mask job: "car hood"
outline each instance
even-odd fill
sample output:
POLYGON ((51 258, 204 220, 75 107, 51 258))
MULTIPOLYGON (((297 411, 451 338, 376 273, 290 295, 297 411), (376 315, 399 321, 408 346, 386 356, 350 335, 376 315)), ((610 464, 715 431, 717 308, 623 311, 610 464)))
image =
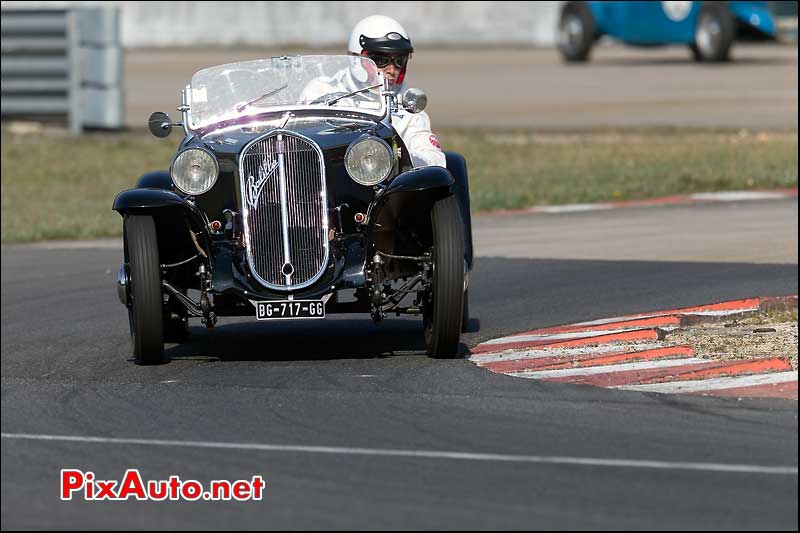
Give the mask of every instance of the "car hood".
MULTIPOLYGON (((389 139, 393 133, 391 129, 379 122, 357 119, 325 117, 306 117, 291 119, 282 129, 308 137, 319 145, 322 150, 347 145, 359 137, 366 134, 378 136, 385 139, 389 139)), ((235 125, 229 126, 205 133, 199 140, 209 149, 220 154, 237 154, 250 142, 278 128, 280 121, 271 121, 235 125)))

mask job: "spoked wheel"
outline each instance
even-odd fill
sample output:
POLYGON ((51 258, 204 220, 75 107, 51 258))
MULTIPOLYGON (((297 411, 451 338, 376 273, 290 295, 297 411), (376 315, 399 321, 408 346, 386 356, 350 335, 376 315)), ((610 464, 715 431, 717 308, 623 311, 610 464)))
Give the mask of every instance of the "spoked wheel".
POLYGON ((129 316, 133 354, 135 362, 142 365, 158 364, 164 362, 163 346, 164 342, 163 304, 161 286, 161 276, 155 222, 151 216, 127 215, 124 220, 125 246, 129 269, 130 297, 129 316))
POLYGON ((458 356, 459 339, 462 326, 464 289, 464 248, 463 227, 458 203, 455 197, 451 196, 436 202, 431 215, 433 233, 432 272, 432 281, 426 304, 423 309, 426 349, 429 356, 437 358, 450 358, 458 356))

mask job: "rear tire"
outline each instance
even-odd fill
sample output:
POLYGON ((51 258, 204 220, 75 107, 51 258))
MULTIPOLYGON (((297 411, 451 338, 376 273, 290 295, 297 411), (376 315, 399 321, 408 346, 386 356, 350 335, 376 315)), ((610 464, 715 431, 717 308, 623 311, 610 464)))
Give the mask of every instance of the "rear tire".
POLYGON ((720 2, 705 2, 699 12, 695 29, 695 41, 690 47, 695 60, 701 62, 724 62, 730 60, 730 51, 735 34, 734 20, 727 6, 720 2))
POLYGON ((163 346, 164 338, 163 307, 159 255, 155 222, 151 216, 127 215, 124 220, 130 279, 130 300, 129 313, 132 347, 135 363, 142 365, 160 364, 164 362, 163 346))
POLYGON ((458 202, 453 195, 436 202, 431 213, 433 240, 432 260, 433 264, 432 285, 424 310, 425 340, 428 355, 435 358, 452 358, 458 356, 459 341, 463 317, 464 279, 464 250, 463 225, 458 202))
POLYGON ((692 54, 693 59, 697 62, 699 62, 703 61, 702 55, 701 55, 700 51, 695 43, 690 43, 689 48, 692 54))
POLYGON ((588 60, 593 45, 596 39, 596 25, 590 9, 585 2, 572 1, 566 3, 561 12, 558 28, 558 48, 564 60, 568 62, 584 62, 588 60))
POLYGON ((469 296, 468 289, 464 292, 463 299, 463 308, 461 329, 461 333, 468 332, 470 319, 469 312, 469 296))

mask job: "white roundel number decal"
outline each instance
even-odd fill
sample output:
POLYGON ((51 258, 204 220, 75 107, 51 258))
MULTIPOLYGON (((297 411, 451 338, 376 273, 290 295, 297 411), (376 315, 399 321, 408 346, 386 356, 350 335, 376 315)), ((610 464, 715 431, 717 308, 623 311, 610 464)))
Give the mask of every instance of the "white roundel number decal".
POLYGON ((684 20, 690 13, 693 1, 662 1, 661 3, 665 13, 670 20, 677 22, 684 20))

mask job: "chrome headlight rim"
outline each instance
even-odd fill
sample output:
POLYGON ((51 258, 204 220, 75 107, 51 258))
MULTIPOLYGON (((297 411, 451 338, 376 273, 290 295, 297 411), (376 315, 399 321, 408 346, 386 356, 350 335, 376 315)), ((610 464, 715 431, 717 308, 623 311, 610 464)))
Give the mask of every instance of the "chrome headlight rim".
POLYGON ((186 148, 176 153, 170 164, 169 172, 173 185, 181 192, 190 196, 198 196, 206 193, 212 189, 216 183, 219 177, 219 161, 213 152, 207 148, 194 146, 186 148), (214 164, 214 177, 210 180, 210 184, 202 191, 194 191, 188 190, 180 185, 179 181, 175 179, 174 166, 179 157, 193 150, 203 152, 210 157, 214 164))
POLYGON ((393 151, 390 145, 383 139, 379 137, 371 135, 363 135, 351 143, 345 152, 344 161, 345 170, 350 178, 359 185, 370 187, 380 184, 388 178, 391 174, 393 166, 393 151), (358 179, 351 174, 348 166, 348 160, 353 149, 362 142, 368 142, 370 141, 374 141, 382 145, 386 152, 389 159, 389 163, 386 173, 379 179, 365 182, 358 179))

